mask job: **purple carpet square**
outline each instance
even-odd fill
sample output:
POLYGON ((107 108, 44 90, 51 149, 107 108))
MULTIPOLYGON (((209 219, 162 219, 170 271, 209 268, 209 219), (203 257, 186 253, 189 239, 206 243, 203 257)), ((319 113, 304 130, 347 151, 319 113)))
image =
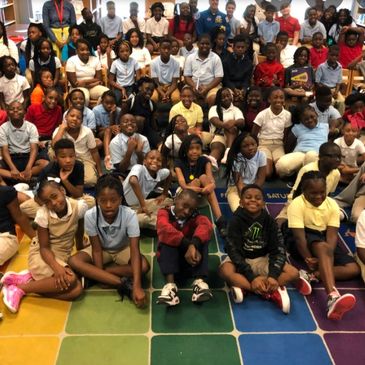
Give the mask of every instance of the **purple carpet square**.
POLYGON ((324 335, 325 342, 326 342, 331 354, 335 364, 338 365, 345 365, 349 364, 354 365, 361 365, 365 364, 365 353, 364 349, 365 339, 365 333, 329 333, 324 335))
POLYGON ((285 205, 282 203, 267 203, 267 208, 271 216, 275 218, 279 213, 283 207, 285 205))
POLYGON ((338 321, 328 320, 326 311, 327 301, 327 295, 324 289, 315 289, 310 296, 306 297, 311 308, 318 325, 322 330, 331 331, 365 331, 365 295, 364 291, 356 290, 340 290, 341 295, 346 293, 353 294, 356 298, 357 302, 354 308, 343 316, 342 320, 338 321))

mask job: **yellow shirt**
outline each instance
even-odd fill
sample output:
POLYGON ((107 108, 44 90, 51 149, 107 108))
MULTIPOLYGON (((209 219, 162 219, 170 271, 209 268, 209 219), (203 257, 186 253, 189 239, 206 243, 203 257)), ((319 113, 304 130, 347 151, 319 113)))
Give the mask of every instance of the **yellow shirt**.
POLYGON ((187 121, 189 129, 190 128, 194 128, 198 124, 202 124, 203 122, 203 112, 201 107, 197 104, 193 102, 189 110, 184 105, 180 100, 180 102, 174 105, 170 111, 169 118, 170 122, 174 116, 181 114, 187 121))
POLYGON ((340 211, 338 206, 334 199, 327 197, 319 207, 314 206, 306 200, 303 194, 293 200, 288 207, 288 224, 289 228, 308 228, 319 231, 325 231, 328 226, 339 228, 340 224, 340 211))

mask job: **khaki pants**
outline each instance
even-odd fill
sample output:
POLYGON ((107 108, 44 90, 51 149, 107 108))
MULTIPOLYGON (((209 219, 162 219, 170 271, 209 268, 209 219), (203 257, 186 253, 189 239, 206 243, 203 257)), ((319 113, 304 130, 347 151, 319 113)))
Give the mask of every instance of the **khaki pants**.
POLYGON ((5 233, 0 233, 0 266, 2 265, 8 260, 16 254, 19 246, 17 236, 13 235, 8 232, 3 232, 5 233))
MULTIPOLYGON (((103 249, 102 252, 102 257, 103 263, 104 265, 110 263, 115 263, 118 265, 126 265, 129 263, 130 259, 130 246, 128 246, 119 251, 108 251, 103 249)), ((92 247, 91 245, 80 251, 87 253, 92 259, 92 247)))
MULTIPOLYGON (((176 88, 172 93, 170 96, 170 99, 173 105, 179 102, 180 100, 180 93, 178 89, 176 88)), ((156 103, 160 101, 160 96, 157 90, 158 89, 155 89, 151 98, 152 101, 156 103)), ((165 84, 167 85, 161 85, 165 93, 170 86, 171 85, 165 84)))
POLYGON ((258 150, 259 150, 265 153, 266 157, 266 158, 271 160, 275 163, 285 154, 283 145, 283 141, 279 139, 259 139, 259 145, 258 150))
POLYGON ((232 212, 235 212, 239 206, 240 204, 240 198, 238 190, 236 186, 229 186, 226 193, 227 200, 230 208, 232 212))
MULTIPOLYGON (((342 92, 338 92, 338 95, 336 99, 333 98, 332 101, 333 106, 339 111, 341 115, 343 115, 345 111, 345 97, 340 93, 342 92)), ((335 89, 331 89, 332 93, 335 89)))
POLYGON ((84 185, 87 187, 91 187, 96 185, 98 175, 97 173, 96 166, 94 161, 85 160, 81 160, 82 163, 83 161, 84 167, 84 185))
POLYGON ((286 176, 290 176, 299 171, 300 168, 305 165, 318 159, 318 153, 315 151, 309 151, 305 153, 303 152, 294 152, 286 154, 279 159, 276 164, 276 170, 280 177, 286 176))
MULTIPOLYGON (((110 89, 102 85, 97 85, 90 89, 85 88, 81 87, 77 88, 83 91, 85 96, 85 105, 88 106, 90 101, 90 99, 97 100, 101 97, 104 92, 109 90, 110 89)), ((70 92, 72 89, 73 88, 70 88, 70 92)))

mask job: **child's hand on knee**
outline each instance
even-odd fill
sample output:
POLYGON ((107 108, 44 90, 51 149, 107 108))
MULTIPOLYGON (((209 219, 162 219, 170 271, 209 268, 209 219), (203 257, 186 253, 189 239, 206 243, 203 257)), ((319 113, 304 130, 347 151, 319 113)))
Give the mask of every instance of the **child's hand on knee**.
POLYGON ((305 263, 306 263, 309 269, 309 270, 314 271, 316 271, 318 268, 318 259, 314 257, 309 257, 305 259, 305 263))
POLYGON ((279 284, 277 280, 271 277, 268 277, 267 280, 266 284, 267 290, 270 294, 271 293, 277 290, 279 286, 279 284))
POLYGON ((188 264, 192 266, 196 266, 197 262, 197 257, 196 252, 198 251, 194 245, 192 244, 190 244, 186 252, 184 257, 188 264))
POLYGON ((257 276, 251 283, 251 290, 256 293, 258 294, 262 294, 267 292, 266 278, 263 276, 257 276))
POLYGON ((138 287, 139 288, 133 288, 133 292, 132 294, 133 300, 135 304, 138 308, 141 308, 145 306, 146 302, 146 296, 144 291, 142 288, 138 287))

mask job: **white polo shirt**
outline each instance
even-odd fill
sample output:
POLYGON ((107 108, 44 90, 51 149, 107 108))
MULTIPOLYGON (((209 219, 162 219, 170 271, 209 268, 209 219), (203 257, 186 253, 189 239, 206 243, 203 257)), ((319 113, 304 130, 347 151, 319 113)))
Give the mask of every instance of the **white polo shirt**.
POLYGON ((289 127, 292 125, 291 118, 291 113, 283 108, 283 109, 279 115, 276 115, 272 112, 270 107, 260 112, 256 117, 254 121, 255 124, 261 127, 260 133, 259 133, 258 137, 262 139, 278 139, 283 140, 284 134, 284 129, 289 127))
POLYGON ((171 84, 174 78, 179 78, 180 74, 180 66, 178 62, 174 58, 170 56, 170 60, 166 63, 162 62, 161 57, 159 56, 152 60, 151 67, 151 78, 157 78, 161 84, 171 84))
MULTIPOLYGON (((244 121, 244 117, 242 111, 238 108, 231 104, 229 108, 225 109, 222 106, 223 122, 225 122, 231 120, 236 120, 243 119, 244 121)), ((217 118, 220 119, 217 110, 217 106, 215 105, 209 109, 208 117, 209 121, 213 118, 217 118)), ((215 132, 217 128, 212 124, 214 123, 210 122, 210 133, 215 133, 215 132)))
MULTIPOLYGON (((123 20, 123 24, 122 26, 124 35, 131 29, 135 28, 135 25, 132 20, 128 17, 123 20)), ((138 26, 140 31, 143 33, 145 33, 145 20, 140 18, 138 18, 137 21, 138 26)))
POLYGON ((357 162, 357 157, 365 153, 365 147, 364 145, 359 139, 355 138, 354 142, 349 146, 345 143, 344 137, 340 137, 333 141, 340 147, 341 150, 342 158, 341 162, 351 167, 358 167, 357 162))
POLYGON ((124 62, 118 58, 112 63, 110 69, 110 73, 116 75, 116 81, 119 85, 123 86, 132 86, 135 82, 135 72, 141 68, 138 63, 133 57, 129 57, 128 61, 124 62))
POLYGON ((206 85, 212 82, 215 78, 224 76, 223 68, 222 63, 220 57, 211 50, 207 58, 203 60, 199 57, 199 52, 197 52, 188 56, 185 62, 184 69, 184 76, 191 77, 196 84, 206 85))
POLYGON ((157 37, 162 37, 168 34, 168 31, 169 23, 167 19, 163 17, 157 22, 153 16, 152 18, 150 18, 146 21, 145 30, 146 34, 150 34, 157 37))
POLYGON ((138 180, 142 193, 145 199, 155 187, 158 183, 166 179, 170 174, 169 169, 165 168, 160 169, 157 173, 155 178, 152 177, 144 165, 137 164, 132 167, 130 172, 127 177, 123 183, 124 195, 126 201, 129 206, 134 206, 139 205, 139 201, 132 188, 129 182, 130 176, 136 176, 138 180))
POLYGON ((356 226, 355 244, 357 248, 365 248, 365 210, 363 210, 360 215, 357 221, 356 226))
POLYGON ((88 62, 86 64, 81 61, 78 55, 70 57, 67 61, 66 66, 66 72, 75 72, 77 80, 81 81, 94 78, 96 71, 101 71, 101 64, 98 58, 94 56, 89 56, 88 62))
POLYGON ((6 78, 5 75, 0 78, 0 93, 3 93, 4 97, 4 102, 8 105, 15 101, 22 103, 24 102, 23 91, 31 88, 26 78, 23 76, 16 74, 14 78, 10 79, 6 78))
POLYGON ((134 47, 131 56, 133 58, 137 61, 140 67, 140 68, 144 68, 149 65, 151 64, 151 55, 146 47, 141 48, 137 47, 135 49, 134 47))

